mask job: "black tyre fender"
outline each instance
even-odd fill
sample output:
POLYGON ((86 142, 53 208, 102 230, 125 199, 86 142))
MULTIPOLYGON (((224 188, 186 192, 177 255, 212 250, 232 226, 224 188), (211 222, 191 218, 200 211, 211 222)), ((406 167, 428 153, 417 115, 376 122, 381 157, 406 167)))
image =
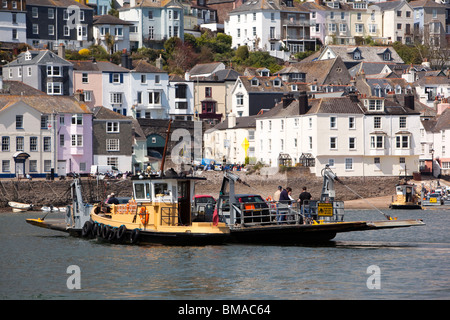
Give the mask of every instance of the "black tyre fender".
POLYGON ((87 237, 91 235, 92 227, 93 229, 93 223, 90 221, 86 221, 82 228, 82 232, 81 233, 83 237, 87 237))
POLYGON ((110 228, 110 230, 108 236, 108 240, 111 241, 115 240, 117 232, 117 228, 110 228))
POLYGON ((110 228, 108 225, 103 225, 102 230, 102 237, 103 239, 107 239, 109 238, 110 228))
POLYGON ((96 234, 97 237, 102 237, 102 234, 103 224, 98 224, 96 231, 97 231, 96 234))
POLYGON ((117 230, 116 236, 117 240, 122 241, 124 238, 126 234, 127 230, 127 229, 125 225, 121 225, 117 230))
POLYGON ((140 234, 140 230, 139 229, 135 229, 131 232, 130 239, 131 244, 136 244, 138 242, 140 234))

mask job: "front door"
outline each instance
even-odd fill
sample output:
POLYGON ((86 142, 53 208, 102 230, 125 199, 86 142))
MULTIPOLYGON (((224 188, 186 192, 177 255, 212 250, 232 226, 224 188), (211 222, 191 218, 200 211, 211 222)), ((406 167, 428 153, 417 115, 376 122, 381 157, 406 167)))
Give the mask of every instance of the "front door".
POLYGON ((58 176, 65 176, 66 174, 66 160, 61 160, 60 162, 60 159, 57 163, 57 172, 58 176))
POLYGON ((185 225, 191 225, 191 214, 190 197, 191 199, 190 190, 190 181, 179 181, 178 184, 178 205, 179 217, 181 221, 179 221, 180 224, 185 225))
POLYGON ((24 177, 25 171, 24 169, 25 163, 24 161, 17 161, 15 164, 15 170, 16 176, 17 178, 21 178, 24 177))

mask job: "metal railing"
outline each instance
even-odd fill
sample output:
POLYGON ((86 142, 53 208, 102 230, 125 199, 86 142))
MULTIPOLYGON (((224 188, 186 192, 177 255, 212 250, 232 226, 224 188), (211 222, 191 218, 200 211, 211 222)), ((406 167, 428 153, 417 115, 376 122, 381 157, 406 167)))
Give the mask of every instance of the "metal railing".
POLYGON ((294 200, 286 202, 280 201, 253 202, 234 204, 231 205, 235 212, 235 225, 243 227, 248 226, 282 224, 308 224, 325 223, 343 221, 344 215, 344 205, 343 201, 335 201, 331 203, 322 204, 314 200, 311 201, 305 200, 302 206, 294 200))

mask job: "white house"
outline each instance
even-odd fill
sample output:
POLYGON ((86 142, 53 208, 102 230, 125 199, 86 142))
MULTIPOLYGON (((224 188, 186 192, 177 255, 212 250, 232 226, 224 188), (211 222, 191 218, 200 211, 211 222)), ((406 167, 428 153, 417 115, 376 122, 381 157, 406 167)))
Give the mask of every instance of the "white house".
POLYGON ((225 120, 209 130, 205 131, 204 138, 204 157, 221 163, 225 160, 226 163, 245 164, 247 159, 250 163, 256 163, 255 152, 255 122, 258 116, 238 117, 233 113, 230 113, 225 120))
POLYGON ((103 47, 110 53, 121 51, 124 49, 129 50, 130 48, 130 27, 131 23, 110 15, 102 15, 98 16, 94 16, 93 21, 93 31, 94 43, 103 47), (110 43, 107 43, 107 38, 109 34, 110 38, 110 43))
POLYGON ((169 105, 169 115, 176 120, 194 120, 194 82, 190 80, 185 80, 185 79, 175 75, 171 75, 169 79, 168 93, 169 105))
POLYGON ((306 94, 301 94, 298 98, 287 96, 271 110, 264 114, 256 120, 255 146, 257 160, 271 166, 276 166, 280 164, 280 159, 291 158, 291 164, 302 163, 302 158, 315 159, 315 165, 310 167, 311 172, 319 176, 323 167, 327 164, 340 176, 396 176, 404 173, 405 167, 409 174, 418 170, 420 144, 418 140, 420 121, 420 113, 388 101, 384 106, 384 99, 380 98, 360 99, 354 94, 338 98, 307 99, 306 94))

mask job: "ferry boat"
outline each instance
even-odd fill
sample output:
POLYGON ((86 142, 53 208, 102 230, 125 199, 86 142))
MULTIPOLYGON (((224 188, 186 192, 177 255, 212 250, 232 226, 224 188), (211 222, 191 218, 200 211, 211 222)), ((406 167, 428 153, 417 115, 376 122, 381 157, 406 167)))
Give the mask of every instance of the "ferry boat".
POLYGON ((421 197, 416 191, 416 187, 414 184, 410 184, 406 181, 407 182, 400 183, 396 185, 396 192, 395 197, 389 207, 392 209, 422 209, 421 197))
POLYGON ((323 183, 321 196, 319 200, 304 201, 304 205, 300 208, 293 204, 265 201, 259 195, 259 198, 252 194, 236 195, 235 190, 235 183, 243 183, 249 186, 236 175, 229 172, 225 172, 217 205, 219 220, 227 223, 230 228, 230 243, 276 244, 295 244, 309 242, 313 243, 332 240, 338 233, 356 231, 375 230, 416 226, 424 226, 424 222, 420 219, 398 220, 380 211, 387 220, 377 221, 344 221, 344 201, 335 201, 335 182, 342 182, 327 165, 322 171, 323 183))
POLYGON ((193 209, 191 202, 192 197, 195 193, 195 182, 206 178, 177 174, 174 170, 170 170, 163 175, 141 175, 132 177, 133 193, 133 198, 126 204, 106 206, 101 203, 94 205, 91 214, 91 221, 87 221, 83 228, 83 235, 97 236, 112 241, 128 241, 132 243, 167 244, 174 245, 193 245, 222 244, 227 240, 230 234, 228 226, 223 222, 204 221, 193 209))

